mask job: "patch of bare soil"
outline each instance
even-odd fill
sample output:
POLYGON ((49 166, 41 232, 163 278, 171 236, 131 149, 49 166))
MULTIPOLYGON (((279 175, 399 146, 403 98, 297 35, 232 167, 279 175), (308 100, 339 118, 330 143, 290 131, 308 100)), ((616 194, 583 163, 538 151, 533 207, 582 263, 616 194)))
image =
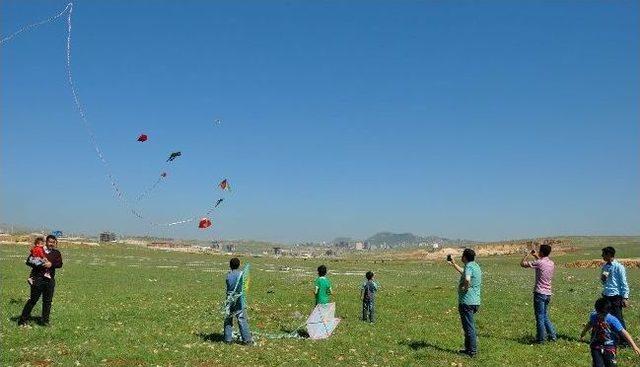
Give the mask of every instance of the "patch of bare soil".
MULTIPOLYGON (((537 249, 539 245, 544 244, 552 245, 552 254, 561 254, 577 250, 576 248, 568 244, 556 239, 548 239, 543 241, 528 241, 512 242, 490 243, 473 246, 471 247, 479 257, 523 254, 533 249, 537 249)), ((462 254, 463 248, 443 248, 436 250, 419 249, 397 253, 387 256, 397 260, 438 260, 445 259, 447 255, 458 256, 462 254)))
MULTIPOLYGON (((587 260, 579 260, 575 261, 565 264, 565 267, 570 268, 600 268, 604 263, 604 261, 600 259, 591 259, 587 260)), ((621 263, 627 268, 640 268, 640 259, 616 259, 621 263)))

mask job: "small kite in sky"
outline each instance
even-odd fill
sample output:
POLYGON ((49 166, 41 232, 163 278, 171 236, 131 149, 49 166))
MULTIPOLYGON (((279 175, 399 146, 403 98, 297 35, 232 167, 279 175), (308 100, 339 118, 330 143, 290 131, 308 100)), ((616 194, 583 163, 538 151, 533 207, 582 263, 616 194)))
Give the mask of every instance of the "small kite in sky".
POLYGON ((166 178, 168 174, 166 173, 168 172, 163 172, 159 175, 163 178, 166 178))
POLYGON ((221 119, 215 119, 214 122, 214 124, 219 125, 221 125, 222 121, 221 119))
POLYGON ((219 184, 220 189, 224 191, 226 191, 230 190, 230 186, 227 179, 225 177, 219 184))
POLYGON ((205 229, 211 226, 212 224, 211 220, 205 217, 200 219, 198 227, 201 229, 205 229))
POLYGON ((218 199, 214 207, 215 208, 217 208, 219 205, 220 204, 222 203, 224 199, 223 198, 219 198, 221 199, 218 199))
POLYGON ((140 142, 144 142, 148 140, 148 136, 146 134, 142 134, 138 136, 137 141, 140 142))
POLYGON ((172 161, 178 157, 181 156, 181 152, 179 151, 175 152, 172 152, 167 160, 167 162, 172 161))

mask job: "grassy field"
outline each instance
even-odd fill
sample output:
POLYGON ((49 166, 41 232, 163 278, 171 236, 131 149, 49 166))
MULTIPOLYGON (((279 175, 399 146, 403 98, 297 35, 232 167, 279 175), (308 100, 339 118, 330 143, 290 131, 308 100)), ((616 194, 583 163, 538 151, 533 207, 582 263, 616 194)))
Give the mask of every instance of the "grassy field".
MULTIPOLYGON (((455 354, 462 344, 462 334, 457 311, 456 286, 459 275, 444 263, 422 262, 386 262, 382 264, 364 260, 326 260, 334 287, 337 312, 342 321, 331 339, 322 341, 258 338, 255 347, 222 344, 222 315, 219 311, 224 294, 224 276, 228 268, 228 257, 167 252, 124 246, 78 247, 60 246, 66 264, 58 273, 50 327, 18 328, 14 320, 28 297, 27 268, 23 261, 29 249, 25 246, 0 245, 1 316, 0 349, 2 366, 32 365, 93 366, 298 366, 302 365, 345 366, 551 366, 590 366, 589 346, 576 340, 599 292, 598 269, 566 269, 561 264, 578 259, 597 258, 602 245, 615 245, 621 257, 640 257, 640 238, 600 238, 586 237, 570 239, 581 250, 554 258, 558 266, 555 278, 551 314, 561 339, 553 345, 531 345, 535 330, 532 306, 533 270, 518 267, 519 257, 490 257, 477 259, 484 272, 483 304, 477 317, 480 353, 474 360, 455 354), (377 301, 378 322, 373 325, 359 321, 360 307, 358 289, 366 270, 373 270, 382 288, 377 301)), ((249 316, 252 329, 268 333, 278 333, 296 328, 313 308, 312 286, 318 261, 262 258, 241 258, 253 266, 249 301, 249 316), (285 266, 292 267, 287 271, 279 270, 285 266)), ((631 335, 640 336, 639 312, 640 270, 628 269, 633 305, 625 311, 631 335)), ((619 360, 620 366, 638 366, 640 362, 629 350, 622 350, 619 360)), ((39 316, 40 302, 33 313, 39 316)))

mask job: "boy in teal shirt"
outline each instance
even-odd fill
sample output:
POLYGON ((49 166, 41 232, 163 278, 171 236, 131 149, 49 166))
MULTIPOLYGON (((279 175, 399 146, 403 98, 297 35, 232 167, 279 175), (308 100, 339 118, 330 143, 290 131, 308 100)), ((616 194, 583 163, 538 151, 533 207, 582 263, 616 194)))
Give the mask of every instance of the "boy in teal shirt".
POLYGON ((330 280, 326 277, 327 269, 325 265, 322 265, 317 268, 318 276, 315 282, 315 304, 326 304, 330 303, 330 296, 332 293, 332 289, 330 280))
POLYGON ((465 337, 465 349, 459 352, 472 357, 477 354, 477 337, 474 316, 477 312, 480 306, 482 275, 480 267, 475 261, 475 252, 471 249, 464 249, 462 256, 462 261, 464 264, 464 269, 457 265, 453 259, 449 257, 448 261, 461 275, 458 287, 458 293, 459 313, 465 337))

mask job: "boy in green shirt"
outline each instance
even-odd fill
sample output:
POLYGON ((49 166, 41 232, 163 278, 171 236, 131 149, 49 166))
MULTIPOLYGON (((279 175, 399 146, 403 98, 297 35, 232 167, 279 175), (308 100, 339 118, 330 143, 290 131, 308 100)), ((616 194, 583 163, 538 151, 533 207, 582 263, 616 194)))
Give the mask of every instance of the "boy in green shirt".
POLYGON ((332 289, 330 280, 326 277, 327 269, 325 265, 322 265, 317 268, 318 276, 315 282, 315 292, 314 290, 315 298, 315 304, 326 304, 330 303, 330 296, 332 293, 332 289))

